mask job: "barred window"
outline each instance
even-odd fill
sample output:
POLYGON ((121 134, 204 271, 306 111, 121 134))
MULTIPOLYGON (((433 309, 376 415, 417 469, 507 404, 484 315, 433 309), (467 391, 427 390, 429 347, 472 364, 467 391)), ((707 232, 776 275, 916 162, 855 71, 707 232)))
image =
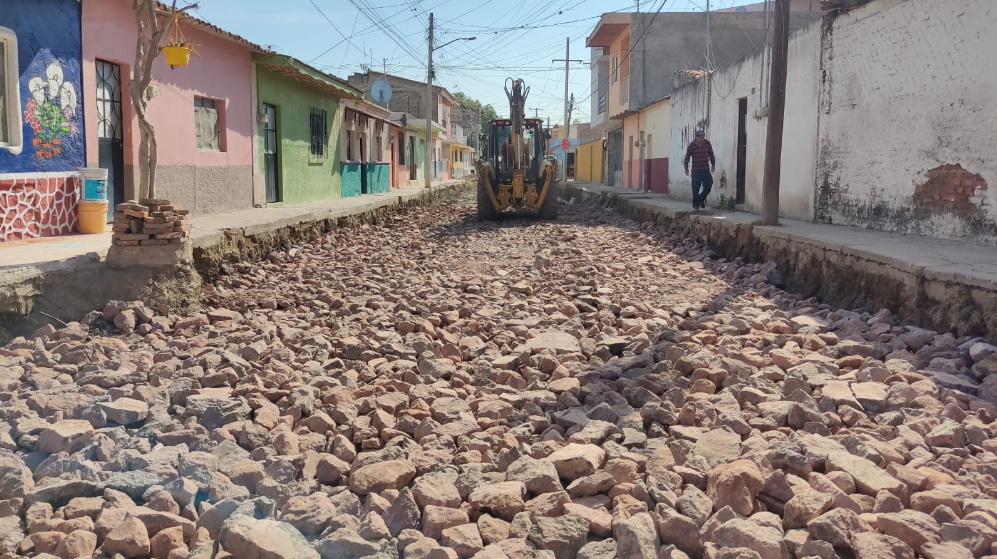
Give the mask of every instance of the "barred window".
POLYGON ((327 111, 320 109, 312 108, 310 115, 310 159, 325 159, 327 152, 328 131, 327 120, 327 111))

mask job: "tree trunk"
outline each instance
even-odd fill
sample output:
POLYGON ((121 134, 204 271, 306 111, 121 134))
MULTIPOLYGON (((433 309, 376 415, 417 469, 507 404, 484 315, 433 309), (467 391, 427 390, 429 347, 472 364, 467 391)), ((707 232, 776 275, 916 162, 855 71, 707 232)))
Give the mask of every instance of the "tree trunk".
MULTIPOLYGON (((161 23, 156 13, 156 2, 152 0, 132 0, 137 26, 137 40, 135 62, 130 87, 133 106, 139 123, 140 137, 138 198, 156 198, 156 170, 158 158, 155 129, 148 117, 148 90, 152 80, 151 76, 152 68, 159 53, 162 39, 178 11, 174 0, 168 17, 161 23)), ((193 4, 183 9, 195 8, 197 4, 193 4)))

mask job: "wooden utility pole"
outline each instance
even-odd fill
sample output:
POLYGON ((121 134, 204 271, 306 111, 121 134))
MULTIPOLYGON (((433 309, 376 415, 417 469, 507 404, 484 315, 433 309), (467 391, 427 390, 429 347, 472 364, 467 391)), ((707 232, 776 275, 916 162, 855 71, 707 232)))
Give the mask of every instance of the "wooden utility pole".
MULTIPOLYGON (((571 62, 585 62, 582 60, 570 60, 570 36, 566 40, 566 57, 563 61, 565 62, 565 86, 564 109, 564 116, 565 134, 562 138, 568 138, 568 132, 570 131, 569 112, 569 75, 571 62)), ((567 180, 567 156, 565 151, 564 163, 561 170, 563 180, 567 180)), ((556 59, 551 62, 560 62, 560 59, 556 59)))
POLYGON ((788 33, 790 14, 790 0, 775 0, 775 14, 774 37, 771 56, 772 66, 770 85, 770 97, 763 181, 763 193, 761 225, 778 225, 780 184, 787 77, 788 33))
POLYGON ((433 58, 434 26, 434 16, 431 12, 429 15, 428 38, 428 58, 426 92, 426 100, 424 114, 426 120, 424 166, 424 187, 428 189, 431 184, 431 151, 432 147, 433 99, 433 58))

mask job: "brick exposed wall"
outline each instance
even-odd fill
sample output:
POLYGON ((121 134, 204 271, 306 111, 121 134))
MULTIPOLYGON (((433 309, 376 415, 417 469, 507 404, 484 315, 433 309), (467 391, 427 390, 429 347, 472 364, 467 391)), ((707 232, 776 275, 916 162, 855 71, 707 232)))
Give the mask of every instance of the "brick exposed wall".
POLYGON ((74 176, 58 178, 38 178, 30 177, 11 179, 0 179, 0 242, 61 235, 77 232, 78 178, 74 176))
POLYGON ((946 238, 997 243, 997 192, 984 187, 997 181, 997 159, 992 155, 997 142, 997 113, 993 109, 997 85, 997 57, 985 54, 997 52, 997 5, 991 0, 877 0, 830 20, 823 30, 822 45, 816 212, 819 221, 946 238))
POLYGON ((957 165, 944 165, 927 171, 928 181, 916 186, 913 194, 915 206, 926 217, 938 212, 949 212, 964 218, 971 218, 976 214, 980 202, 987 191, 988 185, 981 175, 971 173, 957 165))

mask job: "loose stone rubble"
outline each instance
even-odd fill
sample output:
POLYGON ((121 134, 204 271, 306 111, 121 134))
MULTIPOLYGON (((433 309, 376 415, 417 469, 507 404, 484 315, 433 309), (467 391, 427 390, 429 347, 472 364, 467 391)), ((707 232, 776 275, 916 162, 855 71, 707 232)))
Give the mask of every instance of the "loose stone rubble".
POLYGON ((343 229, 255 264, 231 263, 206 293, 203 313, 174 317, 168 308, 116 301, 64 328, 45 327, 0 349, 0 557, 202 559, 813 559, 963 559, 997 557, 997 439, 994 435, 997 347, 983 341, 901 325, 885 310, 872 314, 831 308, 779 290, 774 267, 715 260, 708 249, 674 232, 631 222, 596 208, 566 206, 558 223, 515 219, 495 224, 476 223, 467 206, 449 205, 408 210, 377 226, 343 229))

